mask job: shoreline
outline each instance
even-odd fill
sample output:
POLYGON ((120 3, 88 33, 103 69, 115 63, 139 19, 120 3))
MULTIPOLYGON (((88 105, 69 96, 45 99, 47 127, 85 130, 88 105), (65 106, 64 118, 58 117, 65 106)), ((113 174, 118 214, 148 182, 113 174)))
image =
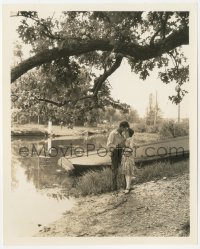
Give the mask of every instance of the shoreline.
POLYGON ((189 236, 189 176, 188 172, 168 178, 164 177, 156 181, 151 181, 140 184, 134 185, 132 191, 127 195, 124 194, 122 189, 121 191, 77 198, 74 208, 64 213, 62 217, 49 225, 41 228, 40 231, 33 237, 63 237, 67 236, 74 237, 88 237, 93 236, 97 237, 112 236, 130 236, 134 237, 139 236, 179 236, 189 236))
POLYGON ((48 138, 49 137, 53 138, 58 137, 72 137, 83 136, 87 135, 88 136, 102 134, 106 134, 108 131, 108 129, 104 127, 81 127, 75 126, 72 130, 67 127, 61 127, 57 125, 53 125, 52 128, 51 134, 48 134, 48 130, 47 125, 29 124, 25 124, 27 125, 13 125, 11 128, 11 136, 14 137, 44 137, 48 138))

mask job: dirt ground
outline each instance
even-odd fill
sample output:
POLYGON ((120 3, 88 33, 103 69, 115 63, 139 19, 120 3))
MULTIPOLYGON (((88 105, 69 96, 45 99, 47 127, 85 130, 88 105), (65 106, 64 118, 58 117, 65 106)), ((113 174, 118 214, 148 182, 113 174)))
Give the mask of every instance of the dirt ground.
POLYGON ((120 237, 125 236, 137 237, 135 236, 154 236, 158 237, 175 236, 189 236, 189 175, 185 173, 185 174, 176 176, 169 178, 164 178, 160 180, 147 182, 139 185, 134 185, 133 188, 129 194, 124 194, 122 190, 118 192, 104 194, 96 196, 82 197, 77 199, 77 201, 73 209, 67 212, 58 220, 46 227, 42 227, 39 233, 34 236, 40 237, 47 236, 68 237, 79 237, 83 236, 102 237, 107 236, 109 237, 116 236, 120 237))

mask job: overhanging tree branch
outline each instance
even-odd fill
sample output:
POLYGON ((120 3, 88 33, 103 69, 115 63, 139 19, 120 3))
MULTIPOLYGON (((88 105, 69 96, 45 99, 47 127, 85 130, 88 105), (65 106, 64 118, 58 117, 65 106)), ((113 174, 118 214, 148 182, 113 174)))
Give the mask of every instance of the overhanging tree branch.
POLYGON ((65 103, 63 102, 55 102, 55 101, 43 98, 39 98, 35 96, 35 99, 39 101, 41 101, 55 105, 59 107, 61 107, 65 105, 65 103))
POLYGON ((39 98, 35 96, 35 99, 39 101, 41 101, 55 105, 59 107, 62 107, 66 105, 71 104, 74 106, 76 105, 78 101, 84 100, 87 99, 92 98, 95 96, 93 95, 88 95, 90 96, 85 96, 81 98, 75 100, 69 99, 71 100, 66 100, 62 102, 58 102, 44 98, 39 98))
POLYGON ((164 18, 165 19, 161 18, 162 33, 162 37, 164 40, 166 33, 167 22, 170 15, 170 12, 166 12, 164 18))
POLYGON ((62 102, 58 102, 44 98, 41 98, 35 97, 36 100, 41 101, 55 105, 59 107, 65 106, 70 104, 74 106, 73 107, 80 101, 87 99, 96 99, 97 103, 98 101, 97 96, 98 92, 101 88, 106 79, 119 67, 123 58, 124 57, 120 54, 119 53, 116 57, 116 60, 109 70, 105 71, 104 74, 99 76, 100 77, 95 80, 94 88, 92 89, 93 93, 93 94, 81 97, 82 98, 76 99, 72 99, 66 100, 62 102))
POLYGON ((162 27, 160 27, 151 38, 150 42, 150 46, 154 46, 154 40, 158 34, 162 31, 162 27))
MULTIPOLYGON (((83 40, 79 42, 74 41, 66 47, 59 49, 60 48, 49 49, 45 50, 26 60, 22 62, 15 67, 11 71, 11 82, 13 82, 22 75, 31 69, 35 67, 52 61, 56 59, 62 58, 68 56, 80 55, 88 52, 92 52, 97 50, 104 51, 112 51, 114 48, 109 39, 98 39, 94 40, 83 40)), ((179 46, 183 45, 187 45, 189 42, 189 27, 184 27, 184 28, 174 32, 164 39, 159 41, 152 46, 148 45, 141 46, 141 45, 133 43, 123 44, 120 47, 120 51, 116 51, 124 56, 130 56, 137 60, 145 60, 157 57, 179 46)))
POLYGON ((150 43, 151 46, 154 46, 154 40, 158 34, 162 32, 162 39, 165 39, 166 28, 168 17, 169 19, 169 12, 166 12, 164 16, 164 17, 163 19, 163 14, 165 13, 161 12, 160 15, 160 20, 161 24, 160 27, 151 38, 150 43))
POLYGON ((168 53, 172 59, 175 65, 174 65, 176 69, 176 70, 178 74, 179 67, 175 57, 172 52, 169 51, 168 53))
POLYGON ((108 104, 112 106, 112 107, 123 111, 127 111, 127 107, 128 108, 131 106, 122 104, 119 102, 114 100, 110 97, 109 96, 106 100, 108 104))
POLYGON ((94 88, 92 90, 94 94, 95 97, 98 93, 98 92, 101 88, 106 79, 120 66, 123 58, 123 55, 119 54, 117 54, 115 63, 111 66, 109 70, 105 71, 103 75, 102 75, 97 79, 95 81, 94 88))

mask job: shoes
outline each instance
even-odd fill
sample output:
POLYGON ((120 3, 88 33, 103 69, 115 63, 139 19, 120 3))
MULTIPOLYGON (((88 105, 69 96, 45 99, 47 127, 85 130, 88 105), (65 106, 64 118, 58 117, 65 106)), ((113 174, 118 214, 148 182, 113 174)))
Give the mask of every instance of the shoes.
POLYGON ((127 189, 123 192, 126 194, 128 194, 130 191, 130 189, 127 189))

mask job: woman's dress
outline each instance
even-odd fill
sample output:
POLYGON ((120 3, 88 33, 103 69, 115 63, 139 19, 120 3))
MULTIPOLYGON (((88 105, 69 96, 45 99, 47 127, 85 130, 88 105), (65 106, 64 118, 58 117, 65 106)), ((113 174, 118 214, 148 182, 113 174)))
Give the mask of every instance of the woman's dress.
POLYGON ((121 166, 121 173, 125 175, 135 176, 135 155, 133 137, 129 137, 131 138, 127 138, 126 143, 126 147, 124 149, 122 157, 121 166))

